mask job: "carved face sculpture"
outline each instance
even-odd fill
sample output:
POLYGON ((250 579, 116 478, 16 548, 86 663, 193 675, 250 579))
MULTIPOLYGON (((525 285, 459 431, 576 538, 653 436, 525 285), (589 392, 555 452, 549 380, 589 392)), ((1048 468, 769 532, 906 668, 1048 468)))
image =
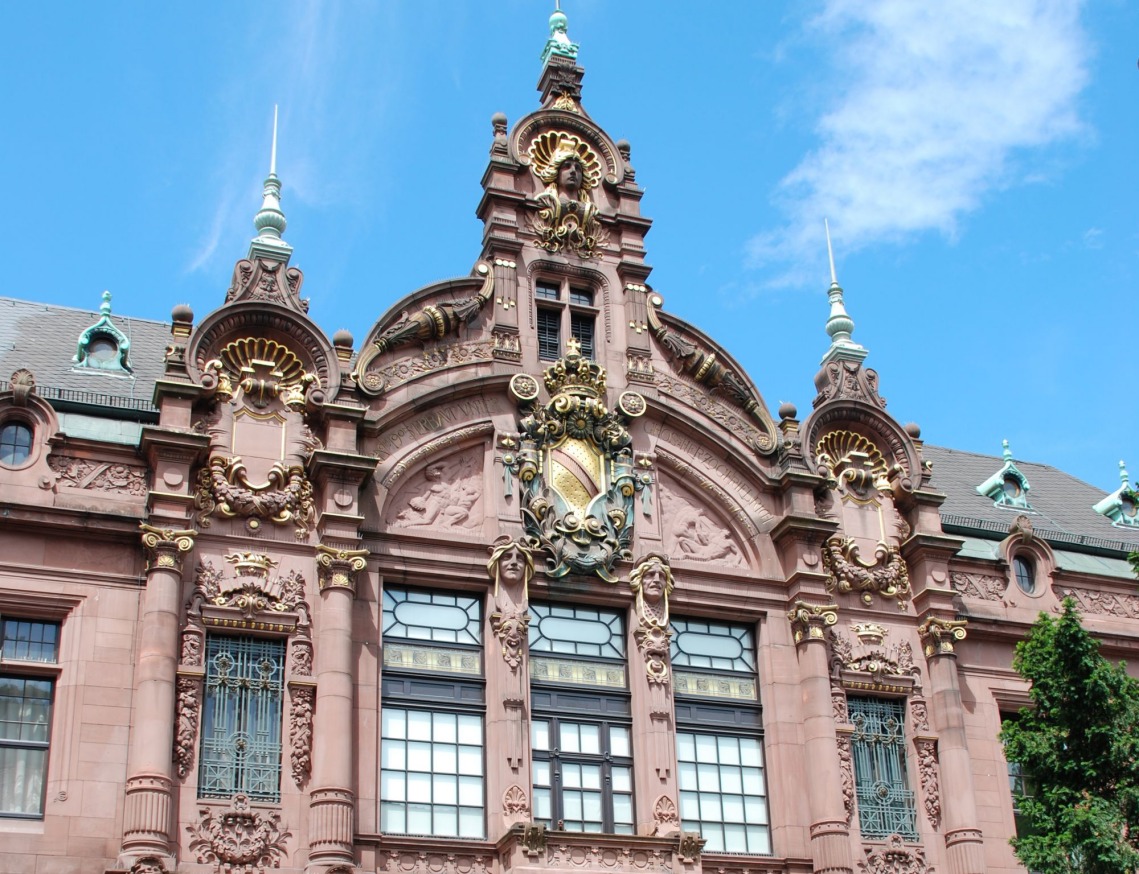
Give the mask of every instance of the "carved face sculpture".
POLYGON ((499 570, 501 581, 508 583, 518 583, 523 581, 526 567, 525 559, 517 547, 513 547, 501 555, 499 562, 499 570))
POLYGON ((563 161, 558 170, 557 181, 559 192, 573 200, 578 200, 584 178, 584 172, 580 162, 572 158, 568 158, 563 161))
POLYGON ((642 576, 642 588, 645 601, 652 604, 657 604, 664 596, 666 588, 666 577, 663 569, 659 562, 653 562, 645 571, 642 576))

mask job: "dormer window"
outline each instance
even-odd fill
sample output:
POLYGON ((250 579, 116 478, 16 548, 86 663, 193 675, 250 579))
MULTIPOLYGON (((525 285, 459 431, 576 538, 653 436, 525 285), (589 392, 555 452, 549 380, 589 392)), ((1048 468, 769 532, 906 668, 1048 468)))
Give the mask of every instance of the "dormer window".
POLYGON ((1118 489, 1093 506, 1094 511, 1106 517, 1117 527, 1139 527, 1139 497, 1129 481, 1129 476, 1122 459, 1119 463, 1121 485, 1118 489))
POLYGON ((580 345, 580 352, 583 357, 591 359, 595 358, 595 329, 597 313, 594 289, 580 282, 551 277, 537 280, 534 287, 539 354, 541 360, 553 361, 563 356, 567 338, 575 338, 580 345))
POLYGON ((100 307, 101 317, 97 322, 86 329, 79 337, 76 354, 73 359, 77 369, 89 369, 103 371, 116 371, 130 373, 129 353, 130 339, 118 329, 111 319, 111 295, 109 291, 105 291, 102 296, 102 303, 100 307))
POLYGON ((1133 497, 1129 496, 1124 496, 1120 502, 1120 507, 1121 513, 1125 518, 1134 519, 1139 511, 1139 509, 1133 497))
POLYGON ((9 467, 19 467, 30 457, 32 444, 32 430, 24 422, 9 421, 0 425, 0 464, 9 467))
POLYGON ((1018 587, 1026 594, 1031 595, 1035 593, 1036 585, 1035 565, 1031 558, 1024 556, 1018 556, 1014 558, 1014 569, 1015 577, 1018 587))
POLYGON ((1014 463, 1008 440, 1003 440, 1004 465, 984 482, 976 487, 977 493, 991 499, 995 507, 1002 507, 1024 511, 1033 511, 1028 501, 1029 484, 1027 479, 1014 463))

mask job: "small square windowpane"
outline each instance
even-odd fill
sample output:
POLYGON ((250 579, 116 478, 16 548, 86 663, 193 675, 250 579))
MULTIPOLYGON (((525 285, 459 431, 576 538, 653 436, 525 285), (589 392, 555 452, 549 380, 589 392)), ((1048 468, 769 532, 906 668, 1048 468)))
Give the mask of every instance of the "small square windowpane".
POLYGON ((600 729, 599 725, 583 724, 580 727, 580 752, 588 754, 600 754, 600 729))
POLYGON ((482 764, 483 760, 481 747, 467 746, 460 746, 458 749, 458 769, 460 774, 482 776, 482 764))
POLYGON ((433 834, 446 835, 454 835, 458 834, 458 811, 456 807, 452 806, 436 806, 434 809, 434 829, 433 834))
POLYGON ((387 738, 400 739, 406 737, 406 716, 405 711, 388 708, 383 708, 382 713, 382 737, 387 738))
POLYGON ((407 809, 407 832, 413 834, 430 835, 432 828, 431 806, 427 804, 408 804, 407 809))
POLYGON ((601 767, 598 765, 581 765, 581 784, 584 789, 599 789, 601 785, 601 767))
POLYGON ((430 743, 422 742, 409 742, 407 745, 407 764, 408 770, 413 771, 430 772, 432 767, 432 760, 431 756, 432 750, 430 743))
POLYGON ((457 777, 449 774, 436 774, 433 779, 433 803, 456 805, 458 801, 457 782, 457 777))
POLYGON ((455 743, 456 739, 456 718, 455 714, 443 713, 435 713, 433 716, 433 740, 437 742, 450 743, 455 743))
POLYGON ((730 823, 725 823, 724 828, 724 848, 725 852, 747 852, 747 839, 744 826, 730 823))
POLYGON ((709 735, 696 735, 696 761, 704 763, 715 763, 717 760, 717 740, 715 736, 709 735))
POLYGON ((480 716, 459 715, 458 720, 458 737, 459 743, 469 745, 481 745, 482 741, 482 721, 480 716))
POLYGON ((432 714, 428 712, 418 711, 409 711, 407 714, 407 737, 412 740, 423 741, 430 741, 432 737, 432 714))
POLYGON ((466 806, 481 806, 483 802, 483 786, 481 777, 461 776, 459 779, 459 804, 466 806))
POLYGON ((536 720, 531 723, 532 748, 536 750, 549 750, 549 722, 536 720))
POLYGON ((427 773, 420 773, 412 772, 407 775, 407 797, 409 801, 416 802, 423 802, 428 803, 432 801, 432 776, 427 773))
POLYGON ((679 782, 681 790, 696 790, 698 787, 697 772, 697 765, 693 763, 681 762, 679 765, 679 782))
POLYGON ((592 290, 585 288, 570 287, 570 303, 575 304, 589 306, 593 306, 594 296, 592 290))
POLYGON ((538 282, 535 287, 535 293, 537 297, 552 300, 558 300, 560 297, 560 288, 559 284, 548 282, 538 282))
POLYGON ((680 792, 681 810, 681 816, 686 819, 699 819, 699 796, 694 792, 680 792))
POLYGON ((381 807, 381 830, 387 833, 399 834, 406 831, 406 812, 404 804, 394 804, 384 802, 381 807))
POLYGON ((614 791, 619 792, 628 792, 632 791, 631 782, 631 773, 630 769, 626 767, 614 766, 611 772, 612 783, 614 791))
POLYGON ((457 769, 457 749, 455 745, 449 744, 434 744, 433 769, 436 773, 445 773, 454 774, 457 769))
POLYGON ((459 836, 465 838, 480 838, 484 837, 483 815, 481 807, 477 808, 461 807, 459 811, 459 836))

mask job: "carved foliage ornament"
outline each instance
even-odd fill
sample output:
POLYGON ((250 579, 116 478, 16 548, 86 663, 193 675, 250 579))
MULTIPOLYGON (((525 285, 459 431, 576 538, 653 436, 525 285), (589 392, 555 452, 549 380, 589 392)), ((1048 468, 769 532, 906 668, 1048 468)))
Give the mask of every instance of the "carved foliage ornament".
POLYGON ((837 624, 837 605, 812 605, 797 599, 788 613, 796 645, 808 640, 825 640, 825 628, 837 624))
POLYGON ((179 676, 176 684, 177 718, 173 756, 178 775, 185 778, 192 768, 194 760, 201 703, 201 690, 198 677, 179 676))
POLYGON ((663 297, 654 293, 649 295, 647 312, 650 328, 669 356, 680 369, 696 382, 723 393, 742 408, 750 416, 759 431, 751 440, 753 448, 762 455, 772 454, 777 449, 778 443, 775 427, 765 407, 737 375, 718 361, 716 353, 702 349, 694 343, 667 328, 660 319, 658 311, 663 305, 663 297))
POLYGON ((216 871, 223 871, 227 874, 263 874, 266 869, 280 868, 282 856, 286 851, 285 842, 292 834, 281 826, 281 815, 277 812, 251 810, 248 796, 237 794, 232 798, 229 810, 223 810, 201 807, 199 821, 187 827, 191 840, 189 847, 199 864, 213 864, 216 871))
POLYGON ((849 732, 839 732, 836 738, 839 756, 841 785, 845 815, 845 823, 849 828, 853 818, 855 807, 855 784, 853 771, 851 741, 849 732))
POLYGON ((57 481, 73 488, 129 495, 139 497, 146 495, 148 488, 146 473, 146 468, 117 463, 97 461, 70 456, 53 455, 48 457, 48 464, 55 473, 57 481))
POLYGON ((384 391, 387 381, 382 373, 368 370, 370 364, 384 352, 418 340, 422 342, 442 339, 473 320, 493 295, 494 275, 488 263, 478 262, 474 272, 485 280, 481 288, 473 297, 427 306, 412 315, 404 310, 396 322, 383 329, 359 355, 353 377, 365 395, 377 396, 384 391))
POLYGON ((299 297, 304 274, 297 268, 288 268, 281 262, 260 258, 255 261, 241 260, 236 263, 230 287, 227 291, 225 302, 252 301, 278 303, 307 314, 309 301, 299 297))
POLYGON ((885 845, 864 847, 865 858, 859 861, 859 874, 934 874, 934 868, 927 864, 924 848, 920 847, 907 847, 902 837, 896 834, 889 837, 885 845))
POLYGON ((936 742, 933 738, 916 738, 915 743, 917 751, 920 780, 923 792, 925 810, 931 825, 935 830, 939 829, 941 820, 941 807, 939 783, 939 767, 936 742))
POLYGON ((183 555, 193 549, 196 531, 189 530, 162 529, 142 523, 140 527, 143 547, 147 555, 148 569, 157 568, 180 568, 183 555))
POLYGON ((314 700, 315 690, 310 686, 294 686, 290 693, 291 700, 290 721, 291 770, 294 783, 301 788, 307 781, 311 772, 311 759, 312 751, 314 700))
POLYGON ((319 577, 319 585, 322 592, 327 588, 347 588, 354 592, 356 575, 366 567, 366 559, 369 554, 369 550, 359 550, 337 549, 322 544, 317 546, 317 565, 319 577))
MULTIPOLYGON (((307 615, 308 607, 305 597, 305 580, 296 570, 271 582, 265 577, 252 577, 239 575, 237 585, 226 586, 227 578, 208 561, 204 560, 196 567, 195 588, 191 597, 191 610, 199 603, 204 602, 212 606, 240 609, 247 619, 258 613, 301 611, 307 615)), ((267 557, 250 553, 240 555, 251 556, 268 561, 267 557)))
POLYGON ((599 209, 590 192, 600 183, 602 172, 601 161, 588 143, 576 135, 563 131, 550 131, 537 135, 529 145, 527 153, 532 171, 547 187, 537 197, 538 211, 530 223, 537 246, 553 253, 566 251, 584 258, 596 257, 608 241, 608 233, 599 220, 599 209))
POLYGON ((615 584, 614 564, 620 559, 631 560, 635 492, 643 486, 634 469, 627 420, 644 412, 644 399, 635 392, 625 392, 612 412, 605 407, 606 373, 602 366, 581 356, 579 345, 571 338, 567 355, 545 370, 545 384, 552 398, 547 405, 537 404, 538 382, 528 374, 515 374, 510 385, 523 413, 517 438, 519 447, 511 467, 521 483, 521 513, 525 532, 532 546, 546 550, 549 576, 559 578, 572 573, 593 574, 615 584))
POLYGON ((930 616, 917 628, 927 658, 934 656, 954 653, 954 641, 960 641, 966 638, 967 620, 947 620, 934 616, 930 616))
POLYGON ((823 560, 828 573, 827 590, 844 593, 855 591, 860 592, 863 602, 868 605, 873 603, 872 593, 897 598, 899 609, 905 609, 905 597, 911 593, 907 567, 897 548, 880 541, 876 546, 874 564, 867 564, 860 558, 857 544, 853 538, 834 536, 828 539, 823 550, 823 560))
POLYGON ((267 519, 276 524, 294 523, 296 539, 301 540, 306 538, 315 513, 312 485, 300 464, 287 467, 279 462, 270 467, 265 484, 253 484, 249 482, 246 467, 240 457, 229 459, 216 456, 200 471, 194 506, 198 509, 197 520, 202 527, 209 527, 211 517, 216 513, 228 518, 239 517, 250 519, 252 524, 259 519, 267 519))

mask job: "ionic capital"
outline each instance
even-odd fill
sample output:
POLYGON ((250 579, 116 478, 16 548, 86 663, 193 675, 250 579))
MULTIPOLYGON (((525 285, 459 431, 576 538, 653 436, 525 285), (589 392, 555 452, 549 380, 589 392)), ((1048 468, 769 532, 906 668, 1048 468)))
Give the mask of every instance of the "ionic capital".
POLYGON ((347 588, 355 595, 356 575, 366 567, 366 558, 370 554, 368 550, 353 550, 333 548, 321 544, 316 546, 317 554, 316 560, 319 580, 319 587, 322 592, 327 588, 347 588))
POLYGON ((183 555, 193 549, 197 531, 191 529, 183 530, 159 528, 142 523, 140 525, 142 544, 147 556, 147 571, 157 568, 169 568, 180 570, 183 555))
POLYGON ((814 640, 823 641, 825 637, 825 628, 836 624, 838 606, 834 604, 824 605, 812 605, 797 599, 788 613, 796 645, 807 641, 814 640))
POLYGON ((954 641, 960 641, 966 638, 966 620, 946 620, 934 616, 930 616, 917 628, 926 658, 954 654, 954 641))

